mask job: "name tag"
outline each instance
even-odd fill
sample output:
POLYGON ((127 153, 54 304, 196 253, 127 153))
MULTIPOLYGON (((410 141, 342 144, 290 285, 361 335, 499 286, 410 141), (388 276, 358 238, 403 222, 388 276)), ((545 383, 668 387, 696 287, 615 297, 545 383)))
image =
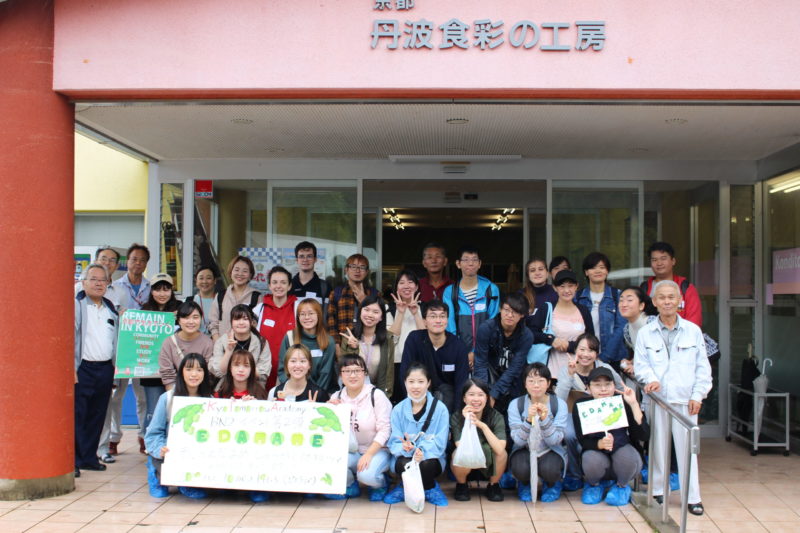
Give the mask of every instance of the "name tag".
POLYGON ((443 364, 442 367, 443 372, 454 372, 455 370, 455 365, 453 364, 443 364))
POLYGON ((475 311, 484 311, 486 308, 486 304, 484 303, 476 303, 475 306, 475 311))
POLYGON ((304 297, 305 298, 316 298, 316 293, 314 292, 307 291, 304 297))
POLYGON ((265 319, 263 323, 266 326, 270 327, 274 327, 275 325, 275 321, 271 319, 265 319))
POLYGON ((319 349, 314 349, 316 350, 311 350, 311 354, 313 358, 323 357, 323 351, 319 349))

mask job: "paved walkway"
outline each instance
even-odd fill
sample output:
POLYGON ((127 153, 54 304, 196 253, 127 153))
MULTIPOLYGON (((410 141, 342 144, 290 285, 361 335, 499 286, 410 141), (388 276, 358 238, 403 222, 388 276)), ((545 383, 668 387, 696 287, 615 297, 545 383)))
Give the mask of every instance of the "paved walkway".
MULTIPOLYGON (((361 499, 348 501, 307 500, 291 495, 281 495, 266 503, 254 505, 245 496, 225 495, 199 501, 190 500, 178 494, 163 500, 152 499, 148 494, 143 456, 139 454, 134 431, 126 430, 117 461, 104 472, 86 472, 76 481, 76 491, 60 497, 33 501, 0 502, 0 531, 6 533, 23 532, 180 532, 244 532, 330 533, 337 527, 348 533, 434 532, 483 533, 628 533, 653 531, 632 507, 614 508, 605 505, 585 506, 580 501, 580 492, 567 494, 554 504, 522 504, 508 491, 505 503, 491 503, 479 497, 475 490, 472 502, 462 503, 451 500, 448 507, 438 508, 428 505, 422 515, 415 515, 402 504, 390 506, 361 499)), ((778 452, 765 452, 754 458, 742 446, 720 440, 703 440, 701 454, 701 487, 707 514, 702 517, 691 517, 689 529, 694 531, 725 532, 800 532, 800 457, 784 457, 778 452)), ((453 483, 447 483, 444 491, 452 497, 453 483)))

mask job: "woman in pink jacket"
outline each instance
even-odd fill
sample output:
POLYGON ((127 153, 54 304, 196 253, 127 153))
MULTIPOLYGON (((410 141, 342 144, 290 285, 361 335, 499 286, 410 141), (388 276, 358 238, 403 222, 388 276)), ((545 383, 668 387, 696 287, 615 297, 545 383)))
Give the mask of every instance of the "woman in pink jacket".
POLYGON ((348 486, 345 494, 325 496, 330 499, 354 498, 360 496, 360 483, 369 487, 369 501, 383 501, 388 485, 385 474, 389 468, 391 457, 385 445, 391 433, 391 415, 392 405, 383 391, 366 382, 367 367, 363 358, 358 355, 343 355, 339 364, 339 371, 344 387, 333 394, 329 403, 346 403, 351 405, 351 440, 348 467, 348 486))

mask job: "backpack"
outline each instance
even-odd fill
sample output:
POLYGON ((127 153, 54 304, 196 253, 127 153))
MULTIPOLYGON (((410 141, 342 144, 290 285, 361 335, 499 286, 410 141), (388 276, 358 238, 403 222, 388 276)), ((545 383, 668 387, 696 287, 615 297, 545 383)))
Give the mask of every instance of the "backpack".
MULTIPOLYGON (((217 300, 220 319, 222 319, 223 313, 223 303, 224 297, 227 291, 217 292, 217 300)), ((261 293, 255 290, 251 295, 251 300, 249 306, 251 310, 256 306, 261 295, 261 293)))
MULTIPOLYGON (((553 394, 549 394, 549 402, 550 410, 554 419, 558 411, 558 398, 553 394)), ((521 420, 525 420, 524 411, 524 400, 525 396, 521 396, 517 398, 517 406, 521 420)))
MULTIPOLYGON (((374 409, 375 405, 375 393, 377 389, 378 388, 373 386, 373 388, 370 393, 370 397, 372 406, 374 409)), ((338 391, 339 399, 341 399, 342 391, 344 390, 344 386, 338 391)))

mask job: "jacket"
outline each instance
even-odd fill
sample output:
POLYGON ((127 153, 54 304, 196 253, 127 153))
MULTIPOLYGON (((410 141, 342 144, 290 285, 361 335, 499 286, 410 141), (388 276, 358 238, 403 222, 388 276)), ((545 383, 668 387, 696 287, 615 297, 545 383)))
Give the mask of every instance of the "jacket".
POLYGON ((645 384, 655 381, 660 382, 661 390, 660 394, 669 402, 686 405, 690 400, 701 401, 705 398, 712 388, 711 368, 707 356, 703 335, 699 327, 693 323, 678 316, 676 326, 678 333, 668 350, 660 331, 661 325, 660 319, 651 321, 639 330, 634 351, 635 373, 637 380, 645 384))
MULTIPOLYGON (((600 351, 599 358, 605 363, 617 362, 628 357, 627 351, 624 344, 623 336, 624 328, 627 324, 627 319, 618 312, 618 304, 621 291, 607 284, 604 289, 604 293, 598 309, 599 319, 599 329, 600 351)), ((575 303, 582 305, 590 310, 591 317, 592 302, 589 287, 585 287, 576 296, 575 303)))
POLYGON ((412 411, 412 402, 410 398, 406 398, 394 407, 391 414, 391 434, 388 445, 389 450, 392 455, 392 467, 393 471, 398 457, 412 457, 415 450, 403 451, 402 442, 406 434, 423 452, 423 460, 432 459, 437 459, 444 470, 449 431, 449 413, 443 402, 437 401, 427 432, 422 435, 421 430, 434 400, 432 394, 428 392, 424 412, 419 421, 415 420, 412 411))
MULTIPOLYGON (((506 395, 517 396, 522 388, 522 372, 527 362, 527 355, 533 343, 533 337, 530 331, 520 322, 508 340, 510 352, 507 369, 500 374, 498 378, 491 386, 491 396, 496 399, 506 395)), ((483 323, 478 330, 474 361, 474 377, 490 384, 490 368, 495 369, 499 366, 505 338, 499 316, 494 319, 483 323)))
POLYGON ((338 399, 351 407, 350 427, 358 443, 358 452, 364 454, 373 441, 385 447, 392 431, 391 422, 392 405, 387 396, 378 389, 373 393, 374 386, 365 383, 361 391, 354 399, 347 394, 346 389, 342 389, 332 395, 332 399, 338 399))
POLYGON ((337 383, 335 345, 334 339, 328 333, 328 345, 324 351, 320 350, 316 336, 307 335, 303 330, 299 341, 294 339, 294 332, 289 330, 284 337, 279 349, 278 366, 278 382, 283 383, 288 379, 284 364, 286 351, 291 345, 300 342, 312 352, 312 367, 308 378, 330 394, 338 389, 337 383))
POLYGON ((289 294, 285 303, 280 307, 276 305, 271 294, 264 296, 262 302, 255 306, 254 311, 257 321, 257 328, 269 346, 271 357, 271 372, 268 377, 267 384, 267 390, 271 389, 277 382, 277 370, 281 365, 279 361, 280 346, 287 332, 295 328, 295 308, 296 296, 289 294))
POLYGON ((169 429, 171 403, 174 395, 174 389, 161 393, 155 408, 144 438, 147 452, 149 455, 157 459, 163 459, 161 452, 161 448, 166 446, 169 429))
POLYGON ((408 334, 403 351, 403 356, 400 368, 400 375, 405 376, 406 371, 413 362, 420 362, 426 366, 431 376, 431 391, 435 392, 443 382, 452 386, 456 397, 460 398, 461 390, 469 375, 468 349, 460 339, 452 334, 445 332, 445 344, 435 351, 427 330, 415 330, 408 334))
POLYGON ((231 329, 230 315, 231 309, 238 304, 245 304, 250 305, 253 300, 253 293, 259 294, 252 286, 246 286, 244 292, 240 298, 236 298, 233 293, 233 284, 225 290, 222 301, 222 311, 220 315, 220 306, 216 298, 212 306, 208 329, 212 336, 216 335, 223 336, 231 329))
MULTIPOLYGON (((255 335, 251 333, 249 350, 252 354, 255 360, 257 377, 260 384, 264 387, 268 377, 272 370, 272 357, 269 345, 266 343, 262 344, 261 340, 255 335)), ((220 379, 225 378, 226 372, 222 370, 221 365, 228 340, 227 335, 219 337, 215 343, 214 341, 212 354, 208 364, 210 373, 220 379)))
MULTIPOLYGON (((394 381, 394 343, 391 338, 391 334, 387 332, 387 337, 384 343, 380 345, 380 359, 376 379, 372 384, 385 393, 388 398, 392 396, 394 381)), ((360 355, 359 348, 351 348, 346 338, 342 338, 341 345, 341 355, 360 355)))
MULTIPOLYGON (((534 313, 525 318, 525 325, 533 332, 534 343, 551 345, 555 337, 552 335, 544 333, 543 330, 546 323, 547 313, 547 307, 540 308, 538 305, 534 313)), ((586 333, 595 334, 590 311, 581 304, 576 304, 583 319, 586 333)), ((570 341, 567 352, 574 353, 577 347, 577 341, 570 341)), ((555 306, 553 306, 553 312, 555 312, 555 306)))
MULTIPOLYGON (((688 282, 687 278, 673 274, 673 281, 679 285, 681 292, 682 300, 679 305, 678 315, 683 318, 692 322, 702 328, 702 306, 697 289, 694 285, 688 282), (686 289, 684 292, 684 285, 686 289)), ((651 276, 640 287, 650 296, 654 282, 655 277, 651 276)))
MULTIPOLYGON (((566 475, 566 469, 568 461, 566 449, 564 445, 564 439, 569 416, 569 412, 566 402, 557 398, 558 411, 555 416, 550 410, 545 421, 540 421, 540 425, 543 441, 548 448, 563 458, 564 470, 561 476, 566 475)), ((526 394, 511 401, 508 406, 508 422, 513 443, 512 452, 522 448, 527 448, 531 424, 527 419, 527 415, 530 404, 530 396, 526 394), (522 417, 519 411, 519 401, 523 402, 522 417)))
POLYGON ((498 313, 500 296, 498 287, 485 277, 478 275, 477 293, 473 311, 463 293, 458 282, 446 287, 443 294, 443 301, 448 307, 448 320, 447 331, 460 337, 471 351, 475 351, 477 332, 481 324, 495 317, 498 313), (457 313, 453 306, 456 302, 458 308, 457 313), (458 292, 454 295, 453 290, 458 292))
MULTIPOLYGON (((649 440, 650 434, 649 424, 643 414, 641 425, 637 424, 630 407, 623 399, 623 404, 629 425, 627 428, 618 428, 607 432, 615 437, 614 439, 613 452, 621 447, 620 443, 625 441, 620 436, 626 434, 631 445, 638 450, 640 454, 644 453, 641 443, 649 440)), ((592 450, 598 450, 597 444, 599 440, 605 437, 605 433, 600 432, 584 435, 582 431, 577 405, 583 402, 590 401, 594 398, 590 397, 578 399, 573 407, 572 416, 576 437, 581 446, 583 451, 592 450)), ((612 453, 604 450, 603 453, 612 453)))
MULTIPOLYGON (((81 290, 75 298, 74 311, 75 320, 74 331, 74 362, 76 372, 80 365, 82 358, 82 350, 83 342, 86 332, 86 320, 87 308, 91 300, 86 295, 85 291, 81 290)), ((113 327, 114 332, 111 349, 111 359, 114 364, 116 361, 116 352, 119 329, 120 325, 119 316, 114 305, 110 300, 103 298, 102 303, 111 311, 114 323, 113 327)))

